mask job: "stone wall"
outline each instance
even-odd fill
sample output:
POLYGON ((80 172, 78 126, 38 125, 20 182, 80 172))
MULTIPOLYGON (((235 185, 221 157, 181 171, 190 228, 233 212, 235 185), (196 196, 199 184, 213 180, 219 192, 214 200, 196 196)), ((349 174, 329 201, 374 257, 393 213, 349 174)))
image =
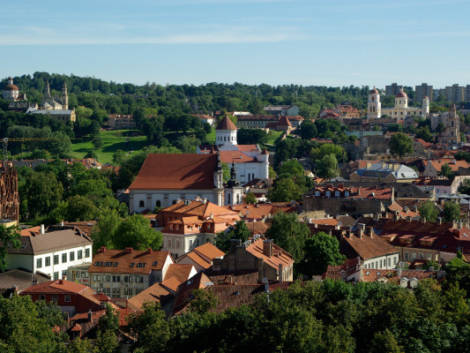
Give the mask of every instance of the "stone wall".
POLYGON ((17 222, 19 219, 19 202, 18 183, 18 179, 16 170, 12 165, 7 165, 0 168, 0 219, 16 220, 17 222))

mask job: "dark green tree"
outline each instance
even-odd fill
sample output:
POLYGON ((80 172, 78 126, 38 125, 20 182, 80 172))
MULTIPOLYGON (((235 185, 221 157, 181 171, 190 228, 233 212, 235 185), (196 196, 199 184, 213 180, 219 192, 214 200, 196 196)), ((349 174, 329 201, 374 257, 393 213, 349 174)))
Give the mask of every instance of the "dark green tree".
POLYGON ((0 272, 2 272, 6 269, 7 265, 6 261, 6 257, 8 253, 8 248, 20 248, 21 244, 20 236, 18 232, 18 228, 13 226, 9 227, 6 227, 2 224, 0 224, 0 272))
POLYGON ((158 251, 161 248, 163 239, 162 233, 153 229, 150 224, 150 221, 141 215, 132 215, 121 222, 113 236, 113 243, 116 248, 123 249, 127 247, 131 247, 138 250, 142 250, 150 248, 158 251))
POLYGON ((402 157, 413 152, 413 142, 411 138, 405 134, 401 133, 397 133, 393 135, 392 136, 389 143, 390 147, 390 151, 393 155, 397 155, 401 157, 402 157))
POLYGON ((301 268, 302 272, 308 276, 316 275, 320 275, 324 273, 329 265, 339 265, 345 260, 345 256, 340 253, 338 239, 323 232, 320 232, 315 234, 305 242, 305 256, 301 268))
POLYGON ((305 242, 310 235, 310 231, 307 225, 299 221, 296 213, 290 213, 278 212, 273 217, 271 226, 266 233, 266 237, 273 239, 275 243, 290 253, 294 258, 297 263, 304 258, 305 250, 305 242))
POLYGON ((458 203, 452 201, 448 201, 444 203, 443 213, 443 217, 445 222, 454 222, 459 220, 460 218, 460 207, 458 203))
POLYGON ((339 173, 337 160, 334 154, 330 154, 323 156, 316 164, 315 172, 318 177, 329 179, 336 177, 339 173))
POLYGON ((248 240, 251 235, 251 233, 243 220, 237 221, 235 225, 228 231, 219 233, 216 238, 215 245, 220 249, 225 252, 229 251, 231 247, 231 243, 232 239, 239 239, 242 243, 248 240))
POLYGON ((436 222, 439 215, 439 210, 436 206, 434 202, 430 201, 426 201, 418 207, 418 210, 421 217, 422 218, 429 222, 436 222))

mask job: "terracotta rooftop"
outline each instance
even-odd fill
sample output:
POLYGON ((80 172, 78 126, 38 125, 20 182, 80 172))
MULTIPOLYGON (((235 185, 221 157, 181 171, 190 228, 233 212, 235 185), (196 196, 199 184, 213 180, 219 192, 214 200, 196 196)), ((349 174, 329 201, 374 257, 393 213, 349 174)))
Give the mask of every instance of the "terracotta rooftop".
POLYGON ((233 217, 238 218, 237 213, 228 209, 224 207, 219 206, 211 202, 193 201, 186 203, 184 201, 180 201, 175 204, 161 210, 160 210, 159 214, 167 213, 171 213, 183 215, 188 216, 195 216, 205 218, 213 216, 224 217, 233 217))
POLYGON ((456 160, 453 158, 443 158, 439 159, 424 161, 425 166, 429 163, 431 163, 435 170, 439 172, 441 169, 443 165, 447 164, 451 169, 451 170, 455 172, 462 168, 463 169, 470 169, 470 163, 464 160, 456 160))
POLYGON ((216 130, 237 130, 237 128, 236 126, 229 117, 225 116, 219 123, 217 126, 216 130))
POLYGON ((147 303, 160 302, 172 295, 170 291, 164 287, 161 283, 156 283, 144 290, 128 300, 128 304, 132 307, 139 310, 142 309, 144 304, 147 303))
POLYGON ((367 235, 363 235, 362 237, 356 236, 350 233, 349 236, 343 236, 343 240, 354 250, 354 252, 364 260, 370 259, 390 254, 398 253, 399 249, 393 246, 386 241, 380 237, 376 235, 371 236, 367 235))
POLYGON ((149 154, 146 159, 134 181, 129 188, 131 190, 178 189, 214 189, 214 175, 217 165, 217 154, 149 154))
POLYGON ((272 253, 274 254, 272 256, 268 256, 263 253, 263 238, 259 238, 246 247, 246 251, 256 257, 263 260, 266 264, 277 270, 281 264, 286 267, 293 265, 294 261, 292 255, 274 243, 272 245, 273 249, 272 253))
POLYGON ((258 161, 255 158, 251 157, 244 153, 240 151, 220 151, 220 159, 222 163, 232 164, 233 163, 253 163, 258 161))
POLYGON ((157 251, 149 249, 140 251, 129 248, 122 250, 110 250, 102 247, 93 257, 93 261, 88 270, 89 273, 119 273, 123 274, 127 273, 138 274, 148 274, 153 270, 161 271, 166 261, 171 260, 170 253, 167 251, 157 251))
POLYGON ((190 275, 194 268, 192 265, 186 264, 170 264, 164 278, 164 280, 168 280, 172 278, 175 278, 181 283, 190 278, 190 275))
POLYGON ((68 293, 72 293, 81 295, 85 297, 96 304, 100 304, 100 302, 95 296, 95 291, 91 288, 82 284, 65 280, 56 280, 52 281, 49 281, 34 285, 26 289, 22 293, 22 295, 43 294, 51 294, 68 293))

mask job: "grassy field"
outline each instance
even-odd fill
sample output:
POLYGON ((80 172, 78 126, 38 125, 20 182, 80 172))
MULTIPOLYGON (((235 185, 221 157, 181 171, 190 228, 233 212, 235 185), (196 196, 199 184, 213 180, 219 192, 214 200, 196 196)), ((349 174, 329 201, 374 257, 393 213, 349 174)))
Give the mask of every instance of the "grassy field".
POLYGON ((126 152, 131 152, 140 150, 147 145, 145 136, 133 136, 132 131, 126 130, 112 130, 108 131, 101 131, 100 134, 104 145, 99 149, 95 149, 91 141, 75 143, 72 144, 72 151, 71 155, 75 158, 83 158, 89 150, 94 150, 98 157, 99 162, 104 163, 108 163, 112 162, 113 153, 118 150, 122 150, 126 152))
POLYGON ((265 144, 264 144, 269 150, 269 148, 274 146, 275 141, 281 136, 283 132, 281 131, 270 130, 268 136, 268 138, 265 144))

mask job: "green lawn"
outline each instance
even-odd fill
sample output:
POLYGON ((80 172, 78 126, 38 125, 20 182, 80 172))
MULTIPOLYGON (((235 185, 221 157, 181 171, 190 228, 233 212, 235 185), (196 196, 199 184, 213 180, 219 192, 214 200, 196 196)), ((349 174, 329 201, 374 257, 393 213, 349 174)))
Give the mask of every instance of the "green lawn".
POLYGON ((283 132, 281 131, 270 130, 268 136, 266 143, 264 145, 265 148, 271 149, 274 145, 275 141, 281 136, 283 132))
MULTIPOLYGON (((108 163, 112 162, 112 157, 114 152, 120 149, 126 152, 131 152, 143 149, 147 144, 145 136, 132 136, 133 131, 127 130, 112 130, 108 131, 101 131, 100 133, 103 143, 103 147, 95 151, 98 157, 99 162, 104 163, 108 163)), ((77 158, 83 158, 89 150, 95 150, 93 144, 89 141, 86 142, 72 143, 72 157, 77 158)))

